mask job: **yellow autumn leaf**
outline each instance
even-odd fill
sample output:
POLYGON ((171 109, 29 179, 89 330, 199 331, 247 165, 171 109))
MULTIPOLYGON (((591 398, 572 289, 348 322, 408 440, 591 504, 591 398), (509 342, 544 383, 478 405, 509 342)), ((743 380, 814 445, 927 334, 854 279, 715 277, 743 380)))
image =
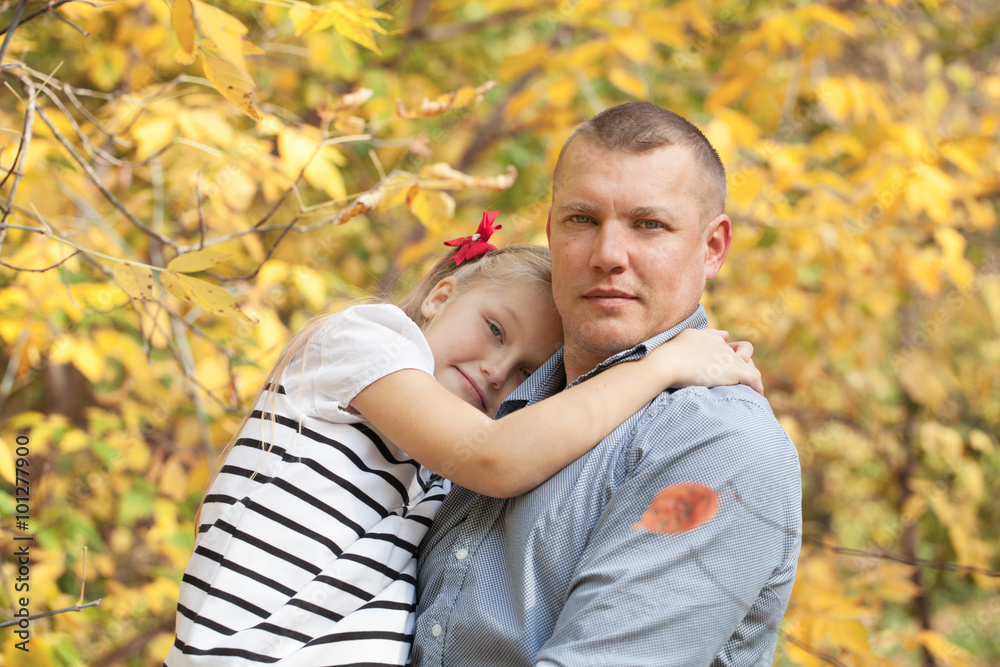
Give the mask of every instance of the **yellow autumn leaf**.
POLYGON ((163 271, 160 276, 161 283, 169 292, 182 301, 202 306, 206 311, 213 314, 238 317, 255 324, 256 322, 241 310, 232 295, 220 286, 173 271, 163 271))
POLYGON ((153 299, 153 283, 152 270, 147 267, 125 262, 116 264, 114 270, 114 278, 119 287, 133 299, 148 300, 153 299))
POLYGON ((172 456, 162 468, 158 488, 161 494, 177 502, 184 500, 187 494, 186 472, 178 456, 172 456))
POLYGON ((181 273, 193 273, 209 269, 227 261, 232 258, 232 254, 210 250, 199 250, 180 255, 172 259, 167 265, 167 269, 181 273))
POLYGON ((645 81, 637 76, 620 67, 613 67, 608 74, 609 81, 614 85, 624 92, 636 98, 645 98, 648 94, 648 87, 645 81))
POLYGON ((627 29, 618 32, 614 35, 613 40, 614 47, 631 61, 640 64, 645 64, 649 62, 652 51, 652 46, 648 38, 643 34, 631 29, 627 29))
POLYGON ((921 591, 911 580, 902 578, 888 578, 882 580, 875 591, 879 598, 884 600, 902 604, 910 601, 921 591))
POLYGON ((962 259, 964 256, 967 243, 965 238, 961 233, 954 229, 949 227, 942 227, 934 230, 934 239, 941 248, 945 258, 949 261, 956 261, 962 259))
POLYGON ((956 667, 962 667, 968 663, 964 660, 959 657, 968 655, 964 650, 950 642, 944 634, 933 630, 920 630, 918 633, 918 640, 927 650, 936 659, 947 665, 952 665, 956 667))
POLYGON ((852 620, 838 620, 830 622, 827 628, 827 635, 833 644, 858 655, 865 655, 869 652, 868 634, 867 629, 860 622, 852 620))
POLYGON ((171 11, 171 22, 178 39, 179 47, 174 57, 181 65, 190 65, 196 60, 197 52, 195 39, 196 31, 191 0, 176 0, 171 11))
POLYGON ((242 51, 244 55, 263 55, 267 53, 264 49, 261 48, 249 41, 243 39, 242 44, 242 51))
POLYGON ((301 294, 312 309, 319 309, 328 305, 328 295, 326 285, 321 275, 308 267, 298 266, 293 269, 292 278, 295 289, 301 294))
POLYGON ((932 126, 936 126, 944 110, 948 105, 951 99, 951 95, 946 85, 939 79, 935 79, 928 84, 924 91, 924 104, 927 122, 932 126))
POLYGON ((65 453, 71 453, 85 448, 89 445, 90 439, 88 435, 85 431, 78 429, 72 429, 61 438, 58 443, 59 451, 65 453))
POLYGON ((993 438, 985 432, 979 429, 973 429, 969 435, 969 443, 971 448, 982 453, 991 454, 996 448, 996 444, 993 438))
POLYGON ((924 210, 934 222, 941 224, 947 224, 952 216, 952 202, 956 189, 956 183, 951 177, 935 167, 925 164, 915 169, 915 176, 906 189, 907 203, 914 211, 924 210))
POLYGON ((978 162, 963 149, 955 145, 945 144, 940 149, 941 155, 946 159, 954 164, 971 176, 978 176, 982 171, 978 162))
POLYGON ((245 70, 245 65, 241 55, 239 59, 240 66, 235 65, 214 51, 199 44, 203 58, 203 66, 206 77, 209 81, 224 97, 232 102, 246 114, 256 120, 261 120, 262 116, 256 108, 253 94, 255 87, 254 81, 245 70))
POLYGON ((384 212, 396 206, 405 204, 407 195, 410 189, 414 185, 415 179, 415 175, 404 172, 398 172, 390 175, 386 178, 381 187, 383 195, 378 207, 378 212, 384 212))
POLYGON ((171 143, 176 135, 176 124, 174 119, 170 117, 154 117, 137 122, 131 132, 136 141, 136 150, 135 159, 140 162, 144 161, 152 155, 158 152, 171 143))
POLYGON ((54 363, 68 363, 74 366, 92 383, 98 382, 103 375, 106 365, 105 357, 95 345, 89 341, 75 338, 68 334, 63 334, 52 346, 49 359, 54 363))
POLYGON ((357 5, 349 5, 336 0, 325 5, 312 7, 298 3, 288 13, 297 35, 318 31, 333 26, 338 33, 347 38, 376 53, 380 53, 374 39, 374 32, 385 34, 386 30, 379 25, 375 19, 382 18, 392 18, 389 14, 357 5))
POLYGON ((834 28, 848 36, 855 36, 857 32, 857 26, 847 17, 843 14, 835 10, 825 6, 817 4, 813 4, 798 10, 798 15, 802 17, 807 18, 824 23, 834 28))
POLYGON ((213 48, 241 74, 246 78, 250 77, 243 55, 243 41, 242 36, 247 33, 247 28, 237 19, 220 9, 199 0, 191 0, 195 18, 198 26, 213 44, 213 48))
POLYGON ((2 436, 0 436, 0 476, 10 484, 12 485, 16 484, 15 450, 11 449, 2 436))
POLYGON ((406 200, 407 209, 417 217, 424 226, 435 232, 439 231, 443 225, 453 219, 455 211, 455 200, 445 192, 437 191, 427 191, 415 185, 409 190, 406 200))
POLYGON ((676 49, 682 49, 688 47, 690 42, 684 23, 680 21, 672 9, 664 9, 646 13, 643 18, 643 27, 651 39, 676 49))
POLYGON ((283 171, 291 178, 295 178, 304 167, 304 178, 310 185, 323 190, 333 199, 340 199, 346 196, 347 192, 343 178, 338 168, 346 163, 344 157, 333 147, 320 145, 319 139, 291 128, 284 128, 278 136, 278 150, 283 171))
POLYGON ((550 62, 550 48, 545 45, 538 45, 521 53, 505 57, 501 62, 498 78, 503 81, 510 81, 535 68, 544 66, 550 62))

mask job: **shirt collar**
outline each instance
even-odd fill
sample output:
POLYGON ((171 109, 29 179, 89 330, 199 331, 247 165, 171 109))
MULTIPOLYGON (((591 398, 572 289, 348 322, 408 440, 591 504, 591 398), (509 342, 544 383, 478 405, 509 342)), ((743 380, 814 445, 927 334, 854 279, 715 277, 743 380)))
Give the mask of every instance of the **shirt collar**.
MULTIPOLYGON (((566 375, 564 365, 564 351, 561 347, 555 354, 502 402, 496 414, 497 419, 516 410, 554 394, 566 387, 566 375)), ((577 378, 570 386, 580 383, 619 363, 630 361, 643 357, 658 346, 668 341, 685 329, 690 328, 702 329, 708 327, 707 316, 703 307, 700 303, 692 314, 671 328, 607 359, 599 364, 593 369, 577 378)))

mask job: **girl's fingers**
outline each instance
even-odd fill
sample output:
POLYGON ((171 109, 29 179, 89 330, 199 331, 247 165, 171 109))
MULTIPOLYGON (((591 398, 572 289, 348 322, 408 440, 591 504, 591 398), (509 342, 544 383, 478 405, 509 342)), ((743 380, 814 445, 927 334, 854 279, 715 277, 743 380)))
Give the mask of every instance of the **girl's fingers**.
POLYGON ((722 330, 711 328, 707 328, 703 330, 720 336, 724 340, 728 341, 729 336, 729 332, 726 330, 722 330))
POLYGON ((753 346, 749 341, 737 341, 729 344, 729 345, 744 361, 749 362, 752 360, 753 346))

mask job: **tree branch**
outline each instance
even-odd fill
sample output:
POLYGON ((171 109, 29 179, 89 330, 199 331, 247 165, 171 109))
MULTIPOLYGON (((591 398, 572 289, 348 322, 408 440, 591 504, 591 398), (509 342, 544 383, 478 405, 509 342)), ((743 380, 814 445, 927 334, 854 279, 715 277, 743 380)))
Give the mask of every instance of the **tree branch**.
POLYGON ((11 168, 14 177, 3 216, 0 220, 0 249, 6 236, 7 222, 13 207, 18 186, 24 175, 23 166, 33 134, 33 125, 37 102, 37 92, 33 84, 28 80, 21 79, 22 83, 29 94, 26 104, 26 110, 22 135, 18 150, 11 168))
POLYGON ((26 617, 19 618, 9 621, 0 624, 0 628, 10 627, 16 625, 23 620, 30 621, 55 615, 67 612, 78 612, 85 608, 99 606, 103 602, 101 598, 85 604, 79 604, 51 611, 36 614, 26 617))
MULTIPOLYGON (((71 2, 82 2, 92 7, 97 7, 98 4, 89 0, 58 0, 54 1, 49 0, 44 7, 26 16, 18 21, 12 20, 8 26, 0 29, 0 35, 7 33, 12 34, 18 25, 22 25, 39 16, 71 2)), ((21 0, 20 5, 25 5, 24 0, 21 0)))
POLYGON ((89 178, 109 202, 117 208, 128 220, 145 233, 151 237, 179 252, 177 242, 158 233, 135 216, 125 206, 104 184, 88 162, 76 150, 65 136, 40 107, 36 112, 57 139, 81 167, 89 178))
POLYGON ((27 0, 18 0, 18 4, 15 8, 10 24, 3 31, 6 35, 0 48, 0 63, 1 65, 5 56, 14 33, 20 22, 21 17, 27 0))

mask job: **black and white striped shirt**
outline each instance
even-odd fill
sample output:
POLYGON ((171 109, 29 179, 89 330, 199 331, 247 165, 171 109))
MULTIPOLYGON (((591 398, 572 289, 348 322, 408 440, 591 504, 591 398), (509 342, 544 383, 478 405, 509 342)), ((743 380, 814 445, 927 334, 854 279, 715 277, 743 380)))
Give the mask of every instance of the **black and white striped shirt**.
POLYGON ((261 397, 205 498, 195 550, 181 582, 175 643, 164 664, 170 667, 189 665, 404 665, 408 657, 414 627, 416 551, 449 486, 383 438, 347 406, 366 385, 396 370, 413 367, 433 374, 433 355, 418 327, 394 305, 365 305, 352 307, 332 317, 289 364, 275 393, 261 397))

